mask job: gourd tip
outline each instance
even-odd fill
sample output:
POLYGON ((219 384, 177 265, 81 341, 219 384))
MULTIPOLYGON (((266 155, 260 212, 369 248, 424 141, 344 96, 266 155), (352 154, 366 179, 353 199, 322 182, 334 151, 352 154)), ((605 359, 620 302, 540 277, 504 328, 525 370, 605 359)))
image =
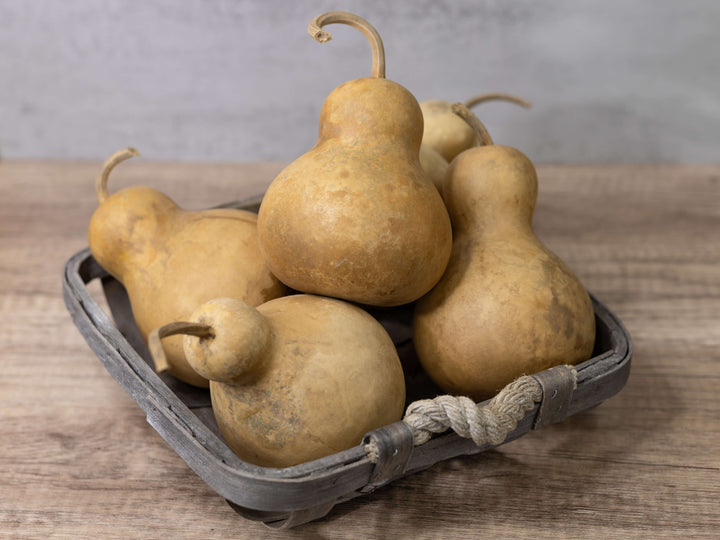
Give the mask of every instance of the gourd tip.
POLYGON ((494 143, 487 129, 477 116, 471 112, 467 106, 461 103, 455 103, 451 105, 451 111, 465 121, 472 128, 476 135, 477 141, 480 146, 484 146, 493 145, 494 143))
POLYGON ((156 373, 160 374, 169 370, 169 365, 164 350, 160 341, 162 336, 160 334, 163 328, 157 328, 150 332, 148 336, 148 345, 154 364, 156 373))
POLYGON ((311 33, 311 35, 314 39, 320 43, 325 43, 331 41, 332 37, 332 35, 328 32, 324 30, 318 30, 313 33, 311 33))
POLYGON ((105 161, 101 170, 100 174, 96 177, 95 186, 98 202, 102 204, 109 196, 107 185, 110 173, 116 165, 132 157, 135 157, 140 155, 139 151, 133 147, 126 147, 116 152, 105 161))
POLYGON ((368 39, 371 45, 373 58, 372 71, 371 76, 375 78, 385 78, 385 64, 384 49, 381 38, 374 27, 366 20, 354 14, 340 11, 332 11, 317 16, 311 20, 308 26, 308 32, 317 42, 324 43, 330 41, 332 38, 330 33, 322 29, 325 25, 337 23, 348 25, 362 32, 368 39))
POLYGON ((519 105, 525 108, 530 108, 532 103, 522 98, 509 94, 492 92, 494 93, 488 93, 477 95, 467 100, 464 104, 467 108, 471 108, 478 104, 492 100, 497 100, 509 102, 519 105))
POLYGON ((161 342, 161 339, 171 336, 181 334, 193 335, 200 337, 210 337, 214 335, 213 327, 204 324, 192 322, 176 321, 152 330, 148 336, 147 345, 155 365, 155 369, 157 373, 162 373, 171 369, 161 342))

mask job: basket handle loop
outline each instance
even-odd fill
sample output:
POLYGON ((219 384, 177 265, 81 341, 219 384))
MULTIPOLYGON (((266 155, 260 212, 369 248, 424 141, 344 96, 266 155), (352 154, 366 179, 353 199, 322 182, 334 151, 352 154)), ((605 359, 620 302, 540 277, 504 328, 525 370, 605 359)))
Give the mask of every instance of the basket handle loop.
MULTIPOLYGON (((540 403, 538 416, 532 427, 537 428, 563 419, 567 414, 567 410, 577 383, 577 372, 573 366, 563 365, 539 373, 533 376, 522 376, 507 385, 491 400, 478 404, 469 398, 461 396, 442 395, 435 398, 415 401, 408 406, 403 422, 408 425, 412 433, 414 447, 428 441, 434 433, 442 433, 450 429, 463 438, 471 438, 478 446, 502 444, 526 414, 540 403)), ((365 447, 371 461, 379 459, 371 440, 365 447)))

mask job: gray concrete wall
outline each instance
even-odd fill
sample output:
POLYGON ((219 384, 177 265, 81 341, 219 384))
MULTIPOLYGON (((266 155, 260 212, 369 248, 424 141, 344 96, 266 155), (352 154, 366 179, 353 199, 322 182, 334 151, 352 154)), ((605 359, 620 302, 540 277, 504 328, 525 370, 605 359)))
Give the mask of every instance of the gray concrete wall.
POLYGON ((387 57, 387 76, 409 88, 419 100, 437 98, 458 101, 480 92, 505 90, 533 101, 530 111, 497 102, 476 108, 497 142, 517 146, 537 162, 571 163, 636 162, 717 162, 720 157, 720 3, 716 0, 555 0, 304 1, 234 0, 0 0, 0 155, 6 158, 102 159, 122 146, 135 145, 148 160, 288 161, 307 150, 316 141, 318 113, 327 94, 342 81, 370 74, 370 49, 361 33, 338 24, 328 27, 335 39, 321 46, 310 38, 305 30, 311 17, 329 10, 349 10, 367 18, 383 36, 387 57))

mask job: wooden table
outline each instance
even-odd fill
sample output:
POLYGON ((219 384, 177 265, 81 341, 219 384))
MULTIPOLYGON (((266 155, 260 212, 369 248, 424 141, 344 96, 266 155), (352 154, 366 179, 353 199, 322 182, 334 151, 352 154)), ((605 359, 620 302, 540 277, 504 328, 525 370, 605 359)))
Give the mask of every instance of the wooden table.
MULTIPOLYGON (((86 226, 96 204, 93 182, 100 163, 0 162, 0 346, 3 350, 0 377, 0 538, 206 538, 603 538, 716 538, 720 527, 720 166, 539 166, 540 194, 534 222, 537 234, 574 269, 587 286, 622 319, 634 338, 631 377, 622 392, 593 410, 528 435, 491 452, 450 460, 335 508, 327 518, 290 531, 275 531, 237 516, 146 423, 145 414, 105 370, 78 333, 63 304, 60 285, 65 260, 86 245, 86 226)), ((149 164, 139 160, 119 166, 110 183, 110 191, 139 182, 161 189, 186 208, 202 208, 262 192, 280 168, 277 164, 149 164)))

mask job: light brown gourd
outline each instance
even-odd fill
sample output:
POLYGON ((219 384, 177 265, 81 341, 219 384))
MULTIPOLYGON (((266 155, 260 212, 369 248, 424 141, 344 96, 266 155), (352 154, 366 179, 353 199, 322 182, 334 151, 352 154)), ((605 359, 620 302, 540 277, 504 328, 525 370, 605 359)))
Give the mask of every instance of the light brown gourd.
POLYGON ((438 281, 446 266, 452 243, 450 221, 440 195, 420 165, 419 150, 423 127, 422 113, 416 100, 408 90, 384 77, 384 51, 380 37, 371 25, 357 16, 342 12, 331 12, 313 19, 309 31, 320 42, 330 39, 321 26, 332 23, 344 23, 359 29, 368 37, 373 49, 372 77, 352 80, 341 85, 330 94, 322 107, 318 139, 315 146, 284 169, 274 180, 266 192, 259 211, 258 226, 261 250, 272 272, 287 285, 299 291, 325 295, 378 306, 393 306, 408 303, 422 296, 438 281))
POLYGON ((422 144, 420 148, 419 157, 421 165, 426 174, 431 180, 440 193, 442 189, 442 183, 447 172, 449 165, 448 161, 434 149, 427 145, 422 144))
POLYGON ((344 301, 312 295, 299 294, 276 299, 254 308, 245 302, 229 298, 216 299, 199 306, 186 323, 178 323, 154 330, 148 342, 156 362, 162 364, 161 337, 185 332, 184 351, 191 365, 209 380, 213 411, 222 435, 234 452, 245 461, 261 466, 285 467, 323 457, 359 444, 365 433, 401 419, 405 400, 404 375, 392 340, 380 323, 360 308, 344 301))
MULTIPOLYGON (((470 396, 479 401, 491 396, 520 375, 534 373, 559 364, 574 364, 591 357, 595 335, 595 323, 592 303, 583 285, 567 265, 541 242, 532 230, 532 220, 538 189, 536 171, 530 160, 518 150, 507 146, 489 144, 465 150, 451 163, 444 185, 443 195, 453 222, 454 238, 452 254, 445 275, 432 291, 416 303, 413 325, 414 342, 421 364, 432 380, 446 392, 470 396)), ((482 124, 468 109, 458 104, 454 109, 476 127, 478 134, 487 133, 482 124)))
MULTIPOLYGON (((134 318, 144 340, 152 329, 169 322, 187 318, 197 306, 206 301, 221 296, 233 295, 256 305, 285 294, 286 289, 271 273, 263 261, 258 246, 255 214, 239 209, 214 209, 198 211, 184 211, 164 194, 150 187, 133 186, 109 195, 107 188, 108 175, 117 164, 139 154, 133 148, 126 148, 116 153, 107 160, 95 182, 99 204, 90 221, 88 232, 89 247, 97 262, 124 285, 128 293, 134 318)), ((176 338, 165 341, 169 373, 194 386, 207 387, 209 383, 189 366, 184 357, 181 338, 176 338)))
MULTIPOLYGON (((424 119, 424 129, 422 142, 423 146, 435 151, 449 163, 461 152, 478 144, 474 131, 468 124, 452 112, 452 103, 447 101, 434 99, 420 102, 420 106, 422 110, 424 119)), ((527 108, 531 106, 529 102, 519 97, 504 93, 485 93, 473 97, 465 102, 465 107, 469 109, 481 103, 493 100, 507 101, 527 108)), ((439 168, 436 163, 435 169, 439 168)))

